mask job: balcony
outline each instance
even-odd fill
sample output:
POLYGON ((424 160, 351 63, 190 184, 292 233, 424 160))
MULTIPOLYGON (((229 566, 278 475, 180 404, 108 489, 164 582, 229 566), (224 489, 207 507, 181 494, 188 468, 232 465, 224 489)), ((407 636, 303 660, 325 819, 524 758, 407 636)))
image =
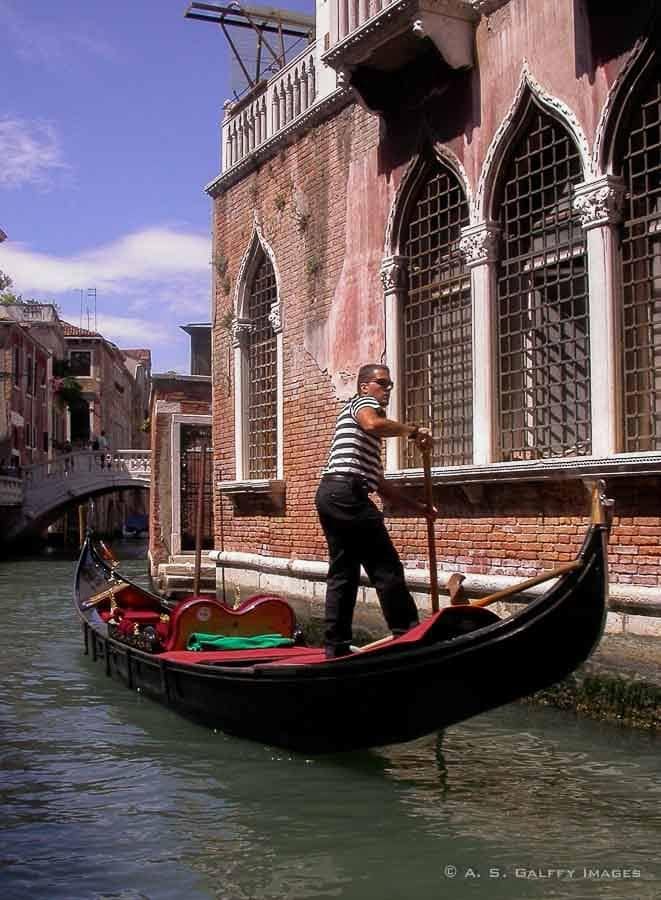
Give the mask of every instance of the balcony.
POLYGON ((315 43, 309 46, 275 76, 257 86, 248 97, 236 103, 226 101, 223 128, 223 171, 233 167, 247 155, 253 152, 313 105, 317 96, 316 77, 315 43))
MULTIPOLYGON (((205 188, 212 195, 221 184, 226 185, 240 178, 297 133, 308 127, 336 106, 348 102, 354 93, 368 109, 386 115, 390 109, 401 108, 412 83, 425 92, 425 85, 441 91, 454 70, 472 67, 475 24, 481 15, 503 5, 507 0, 330 0, 317 0, 315 26, 310 33, 312 38, 305 48, 267 80, 258 78, 241 97, 225 102, 222 129, 222 173, 205 188)), ((221 9, 213 4, 192 3, 190 17, 212 15, 198 10, 221 9)))
POLYGON ((481 13, 502 4, 502 0, 382 0, 330 0, 330 32, 327 38, 328 46, 321 59, 338 72, 340 83, 352 86, 369 109, 386 114, 391 109, 399 107, 408 84, 420 78, 439 87, 446 81, 452 70, 470 68, 473 64, 474 29, 481 13))

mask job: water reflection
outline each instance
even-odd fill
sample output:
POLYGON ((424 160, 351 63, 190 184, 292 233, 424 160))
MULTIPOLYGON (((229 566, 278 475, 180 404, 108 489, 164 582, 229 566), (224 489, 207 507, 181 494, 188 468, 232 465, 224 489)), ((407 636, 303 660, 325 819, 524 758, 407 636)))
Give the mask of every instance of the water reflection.
MULTIPOLYGON (((82 655, 82 643, 70 605, 71 562, 18 563, 0 568, 0 628, 5 640, 1 662, 0 724, 3 730, 0 889, 3 898, 222 898, 228 900, 264 898, 376 900, 458 898, 657 898, 661 893, 661 873, 656 858, 661 833, 659 776, 661 769, 655 743, 644 735, 579 721, 559 713, 515 705, 413 743, 361 753, 312 759, 206 730, 106 678, 101 667, 82 655), (577 878, 584 868, 640 868, 643 879, 613 882, 577 878), (528 872, 574 868, 576 879, 528 877, 528 872)), ((136 562, 124 568, 134 576, 145 564, 136 562)))

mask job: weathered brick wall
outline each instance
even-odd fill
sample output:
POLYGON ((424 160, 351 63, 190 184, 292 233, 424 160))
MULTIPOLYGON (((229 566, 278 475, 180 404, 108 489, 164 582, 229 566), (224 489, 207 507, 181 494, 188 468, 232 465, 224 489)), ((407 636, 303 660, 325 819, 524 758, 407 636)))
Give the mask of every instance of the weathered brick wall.
MULTIPOLYGON (((348 396, 360 363, 380 359, 384 350, 384 304, 379 275, 388 216, 397 185, 425 129, 450 146, 463 162, 474 192, 488 147, 511 102, 521 71, 522 59, 532 48, 524 14, 531 0, 516 0, 509 11, 480 26, 478 45, 493 93, 476 83, 481 71, 457 76, 456 89, 425 106, 425 125, 408 118, 385 133, 379 119, 353 104, 318 126, 214 198, 214 242, 216 265, 213 346, 215 476, 221 481, 235 478, 234 433, 233 353, 228 326, 240 266, 257 222, 276 259, 284 321, 284 467, 286 483, 286 511, 280 516, 237 515, 228 499, 215 495, 216 547, 275 556, 324 559, 327 553, 312 501, 342 396, 348 396)), ((523 576, 570 561, 581 544, 587 520, 588 500, 583 485, 573 481, 488 484, 466 495, 459 487, 438 487, 435 496, 442 515, 436 527, 439 565, 446 570, 523 576)), ((592 141, 607 89, 626 59, 626 40, 606 69, 571 45, 573 65, 557 65, 558 32, 568 40, 574 3, 545 5, 544 22, 537 22, 533 71, 543 74, 546 88, 575 107, 588 140, 592 141)), ((611 579, 653 586, 661 584, 659 493, 656 479, 623 479, 607 486, 617 501, 611 545, 611 579)), ((427 565, 426 524, 393 515, 388 519, 395 544, 407 565, 427 565)))

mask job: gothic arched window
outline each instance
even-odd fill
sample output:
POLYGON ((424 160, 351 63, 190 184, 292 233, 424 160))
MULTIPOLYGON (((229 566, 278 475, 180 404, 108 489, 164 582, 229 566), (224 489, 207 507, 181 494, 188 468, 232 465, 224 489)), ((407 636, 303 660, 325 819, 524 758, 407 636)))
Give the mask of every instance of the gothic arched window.
MULTIPOLYGON (((408 276, 408 290, 404 300, 401 319, 403 352, 402 369, 403 380, 402 397, 404 420, 431 426, 435 437, 433 464, 449 466, 472 463, 472 325, 470 277, 459 249, 461 230, 469 221, 468 204, 458 179, 447 167, 436 163, 430 170, 410 208, 404 232, 404 247, 408 276)), ((406 446, 404 466, 420 465, 414 460, 412 447, 406 446)))
POLYGON ((250 323, 246 349, 248 373, 248 385, 246 411, 247 415, 247 478, 252 479, 271 479, 276 477, 277 465, 277 339, 269 317, 273 305, 277 303, 277 288, 273 265, 261 249, 247 295, 247 317, 250 323))
POLYGON ((661 63, 658 59, 646 74, 631 104, 631 111, 622 130, 621 164, 625 190, 622 236, 622 289, 624 450, 631 451, 661 451, 661 63))
POLYGON ((584 233, 578 216, 572 207, 573 188, 583 179, 578 149, 564 126, 531 101, 523 119, 521 132, 504 161, 496 193, 495 214, 500 225, 502 245, 497 273, 497 318, 500 455, 503 461, 586 454, 591 451, 588 280, 584 233))

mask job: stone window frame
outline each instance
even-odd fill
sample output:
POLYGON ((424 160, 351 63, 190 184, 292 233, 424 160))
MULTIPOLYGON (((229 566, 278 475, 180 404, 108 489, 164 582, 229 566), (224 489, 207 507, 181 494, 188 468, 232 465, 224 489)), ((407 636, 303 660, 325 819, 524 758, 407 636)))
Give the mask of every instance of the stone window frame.
POLYGON ((241 504, 243 495, 260 495, 277 500, 275 508, 281 508, 284 492, 284 364, 282 282, 274 251, 264 236, 260 224, 255 222, 252 235, 242 258, 234 294, 231 331, 234 371, 234 428, 235 480, 219 482, 217 486, 220 491, 229 495, 236 507, 241 504), (269 319, 276 337, 276 475, 274 479, 250 479, 247 474, 248 470, 247 409, 249 377, 246 338, 250 331, 251 323, 247 315, 250 288, 259 262, 262 252, 272 265, 275 278, 277 300, 271 307, 269 319))
MULTIPOLYGON (((399 386, 403 379, 403 346, 402 331, 403 307, 407 289, 406 259, 404 252, 408 219, 412 203, 430 170, 430 161, 434 160, 448 169, 456 178, 470 209, 473 201, 469 181, 461 162, 452 151, 443 144, 436 143, 431 146, 431 153, 420 153, 413 158, 403 175, 391 206, 386 232, 384 255, 381 267, 381 276, 384 294, 385 314, 385 364, 389 367, 394 383, 399 386)), ((385 473, 394 473, 407 470, 402 468, 401 438, 390 438, 385 441, 386 448, 385 473)), ((401 420, 403 415, 403 397, 398 389, 391 395, 388 412, 391 418, 401 420)))
MULTIPOLYGON (((609 213, 612 233, 606 247, 611 253, 612 278, 617 290, 617 296, 624 301, 622 284, 624 263, 620 239, 626 213, 624 201, 626 186, 620 173, 622 160, 622 130, 627 128, 631 112, 630 104, 639 98, 639 88, 654 68, 661 64, 661 52, 657 48, 661 37, 659 24, 654 33, 639 39, 611 87, 598 123, 593 154, 595 168, 604 174, 602 178, 604 184, 601 201, 605 214, 609 213)), ((625 389, 622 354, 618 349, 624 344, 623 327, 623 308, 617 301, 613 307, 614 326, 616 330, 618 351, 616 363, 618 376, 616 402, 619 415, 619 430, 617 434, 617 451, 632 458, 661 459, 661 451, 626 451, 624 404, 625 389)))
MULTIPOLYGON (((573 477, 593 477, 617 467, 618 474, 651 468, 661 471, 661 452, 623 453, 623 439, 619 304, 621 263, 618 232, 622 209, 623 183, 613 172, 613 151, 625 99, 654 53, 652 38, 639 40, 606 97, 591 150, 580 122, 569 106, 543 88, 524 61, 516 93, 488 148, 474 195, 459 159, 446 147, 436 145, 434 151, 462 177, 471 211, 471 222, 463 232, 461 244, 471 275, 473 314, 473 358, 482 360, 474 369, 473 392, 473 466, 434 468, 435 480, 462 483, 517 477, 534 478, 565 471, 573 477), (500 170, 519 131, 521 114, 529 99, 530 92, 537 104, 567 127, 580 153, 584 180, 575 190, 574 205, 586 234, 590 335, 590 363, 592 455, 579 458, 500 462, 497 453, 496 353, 494 320, 496 297, 495 274, 500 235, 492 211, 500 170)), ((405 289, 405 261, 400 251, 402 220, 406 206, 421 177, 420 158, 416 157, 405 171, 391 207, 381 272, 384 287, 386 360, 396 381, 400 372, 399 299, 405 289)), ((407 472, 400 468, 398 438, 386 441, 386 475, 407 482, 407 472)), ((401 401, 393 394, 389 410, 394 419, 401 413, 401 401)))

